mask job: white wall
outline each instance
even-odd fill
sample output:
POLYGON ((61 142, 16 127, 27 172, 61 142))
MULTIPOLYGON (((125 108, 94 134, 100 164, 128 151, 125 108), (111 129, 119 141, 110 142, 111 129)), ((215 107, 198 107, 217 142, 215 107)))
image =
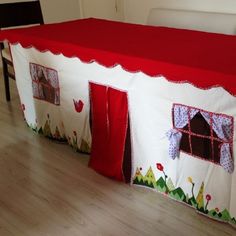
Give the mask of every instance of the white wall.
POLYGON ((147 19, 148 13, 150 9, 155 7, 159 7, 166 8, 164 7, 179 9, 186 9, 206 11, 224 12, 229 13, 236 13, 236 0, 124 0, 124 10, 125 20, 126 22, 137 23, 145 24, 147 19))
MULTIPOLYGON (((58 22, 76 19, 80 18, 81 14, 80 3, 81 0, 40 0, 42 10, 45 23, 49 23, 58 22)), ((0 0, 0 3, 18 2, 27 1, 33 1, 31 0, 0 0)))
MULTIPOLYGON (((123 20, 123 18, 126 22, 139 23, 146 23, 147 16, 150 9, 156 7, 164 7, 180 9, 186 9, 206 11, 211 11, 231 13, 236 13, 236 0, 40 0, 43 12, 44 18, 46 23, 57 22, 74 19, 82 17, 94 17, 110 19, 123 20), (116 3, 118 7, 118 11, 114 13, 114 3, 116 3), (80 7, 83 6, 83 9, 80 7)), ((0 3, 7 2, 12 2, 23 1, 21 0, 0 0, 0 3)))
POLYGON ((125 0, 81 0, 81 4, 83 9, 82 12, 82 16, 85 18, 91 17, 107 19, 113 20, 117 20, 121 21, 124 20, 124 8, 123 10, 125 0))
MULTIPOLYGON (((58 22, 76 19, 80 18, 81 14, 81 0, 40 0, 42 10, 45 23, 49 23, 58 22)), ((30 0, 0 0, 0 3, 21 2, 24 1, 32 1, 30 0)), ((2 67, 2 62, 0 57, 0 70, 2 67)))
POLYGON ((80 4, 80 0, 40 0, 41 6, 43 13, 45 23, 50 23, 66 21, 80 18, 81 13, 80 4))

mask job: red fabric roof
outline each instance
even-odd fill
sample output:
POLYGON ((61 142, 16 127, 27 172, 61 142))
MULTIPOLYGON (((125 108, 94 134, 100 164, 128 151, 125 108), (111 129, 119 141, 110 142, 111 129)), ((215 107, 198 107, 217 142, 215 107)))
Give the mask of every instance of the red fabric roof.
POLYGON ((156 27, 124 23, 95 19, 92 18, 55 24, 51 24, 40 26, 36 26, 22 29, 4 30, 0 30, 0 41, 7 39, 11 44, 19 43, 24 47, 30 47, 32 46, 41 51, 49 50, 55 54, 61 53, 68 57, 76 56, 86 63, 95 60, 106 67, 110 67, 119 64, 125 69, 132 72, 141 71, 151 76, 160 75, 164 76, 169 80, 177 82, 188 82, 193 84, 198 87, 205 89, 216 86, 221 86, 234 95, 236 95, 236 36, 210 33, 161 27, 156 27))

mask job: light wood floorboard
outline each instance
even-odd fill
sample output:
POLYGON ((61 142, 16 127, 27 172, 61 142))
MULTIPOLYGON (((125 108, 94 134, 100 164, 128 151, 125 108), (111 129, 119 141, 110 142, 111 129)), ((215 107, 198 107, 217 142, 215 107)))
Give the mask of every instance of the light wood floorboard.
POLYGON ((236 235, 236 230, 228 225, 214 221, 196 213, 193 209, 169 199, 162 195, 146 189, 128 185, 111 180, 98 174, 86 166, 90 156, 75 153, 69 146, 56 143, 36 134, 29 129, 24 122, 14 81, 11 81, 12 102, 6 103, 3 86, 3 82, 1 78, 0 83, 0 236, 70 236, 109 235, 120 236, 133 235, 137 236, 154 235, 160 236, 165 235, 208 236, 217 236, 236 235))

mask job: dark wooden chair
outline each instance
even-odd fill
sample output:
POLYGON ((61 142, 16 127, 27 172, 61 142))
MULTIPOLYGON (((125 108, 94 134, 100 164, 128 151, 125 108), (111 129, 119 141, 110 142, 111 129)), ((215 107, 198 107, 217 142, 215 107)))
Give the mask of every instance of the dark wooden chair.
MULTIPOLYGON (((12 27, 24 26, 34 24, 44 24, 43 17, 39 0, 34 0, 36 1, 20 2, 8 3, 4 3, 0 4, 0 29, 12 27)), ((10 97, 9 78, 15 79, 14 71, 10 53, 9 49, 4 43, 0 43, 0 52, 2 61, 3 69, 3 74, 5 86, 6 101, 10 101, 10 97)))

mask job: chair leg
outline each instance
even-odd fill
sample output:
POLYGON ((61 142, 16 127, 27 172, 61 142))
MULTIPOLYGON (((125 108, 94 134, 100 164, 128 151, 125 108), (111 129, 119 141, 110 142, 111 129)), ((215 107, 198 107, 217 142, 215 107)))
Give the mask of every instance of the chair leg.
POLYGON ((3 59, 3 73, 5 88, 5 92, 6 100, 9 101, 10 101, 10 91, 9 82, 9 78, 7 73, 8 67, 7 68, 7 64, 3 59))

